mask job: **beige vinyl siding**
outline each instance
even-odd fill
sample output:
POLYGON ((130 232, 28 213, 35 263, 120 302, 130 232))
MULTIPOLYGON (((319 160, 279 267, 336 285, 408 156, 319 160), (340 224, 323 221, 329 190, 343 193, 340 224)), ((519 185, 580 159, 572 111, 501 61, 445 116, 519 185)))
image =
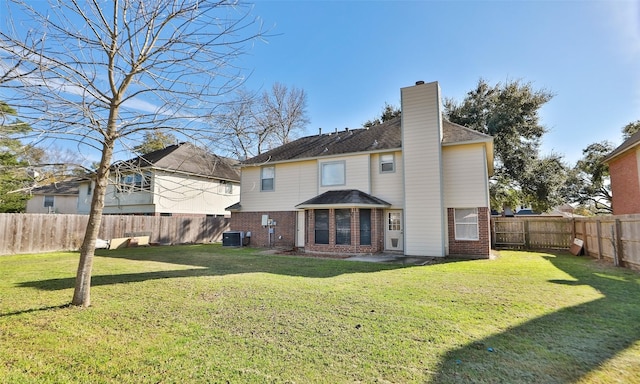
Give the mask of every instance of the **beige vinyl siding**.
POLYGON ((356 189, 366 193, 370 193, 369 170, 370 154, 361 154, 359 155, 346 156, 318 159, 318 178, 317 182, 318 188, 317 195, 332 190, 356 189), (326 187, 321 186, 320 175, 321 163, 332 163, 334 162, 344 162, 345 166, 345 185, 326 186, 326 187))
POLYGON ((250 212, 265 211, 289 211, 296 210, 295 206, 317 195, 318 187, 318 166, 316 160, 310 160, 291 163, 283 163, 275 164, 275 185, 273 191, 260 191, 260 167, 242 167, 241 202, 242 211, 250 212))
POLYGON ((44 207, 44 195, 34 195, 31 199, 27 201, 26 212, 29 213, 48 213, 71 214, 78 214, 77 208, 78 196, 76 195, 59 195, 49 194, 54 196, 53 207, 44 207))
POLYGON ((154 198, 156 207, 156 211, 161 213, 208 214, 224 215, 230 213, 225 208, 239 201, 240 192, 240 188, 237 183, 233 183, 232 194, 225 194, 225 185, 221 184, 220 180, 203 178, 192 176, 188 177, 178 174, 160 173, 156 173, 154 177, 154 198))
POLYGON ((370 162, 371 186, 371 195, 381 199, 391 204, 393 209, 401 209, 404 204, 403 175, 402 152, 398 151, 389 153, 394 153, 395 168, 395 172, 385 173, 380 173, 380 155, 388 153, 372 154, 370 162))
POLYGON ((91 201, 92 199, 94 186, 92 181, 86 181, 81 183, 80 183, 78 187, 79 191, 77 203, 77 212, 80 214, 89 214, 91 206, 91 201), (88 191, 91 186, 91 193, 88 191))
POLYGON ((405 238, 404 251, 406 255, 445 256, 445 226, 443 208, 443 198, 441 164, 441 149, 442 127, 440 104, 440 91, 437 83, 429 83, 401 89, 402 103, 402 111, 404 175, 405 192, 404 197, 404 234, 405 238))
POLYGON ((448 146, 443 147, 444 199, 444 207, 463 208, 489 207, 488 182, 488 177, 486 169, 486 155, 484 143, 470 145, 448 146))
MULTIPOLYGON (((107 187, 105 197, 105 209, 112 206, 135 205, 153 204, 153 196, 152 192, 148 191, 124 192, 117 192, 116 186, 110 183, 107 187)), ((109 214, 114 212, 105 212, 109 214)))

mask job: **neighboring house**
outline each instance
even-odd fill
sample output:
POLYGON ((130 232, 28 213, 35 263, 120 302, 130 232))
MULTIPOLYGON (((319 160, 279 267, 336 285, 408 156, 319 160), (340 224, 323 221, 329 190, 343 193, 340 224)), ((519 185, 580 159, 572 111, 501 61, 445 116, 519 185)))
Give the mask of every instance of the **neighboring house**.
POLYGON ((553 209, 548 212, 542 213, 541 216, 550 216, 568 218, 585 217, 585 216, 574 213, 575 209, 574 207, 568 204, 564 204, 553 208, 553 209))
POLYGON ((310 252, 359 253, 400 252, 406 255, 429 256, 464 255, 478 257, 490 257, 490 218, 488 178, 493 172, 493 139, 489 136, 442 119, 440 91, 438 83, 419 82, 414 86, 401 89, 401 117, 367 128, 304 137, 242 162, 240 202, 231 207, 231 229, 251 233, 251 244, 258 246, 295 246, 310 252))
POLYGON ((603 161, 608 164, 609 168, 612 197, 612 206, 614 215, 630 214, 636 214, 640 213, 640 131, 634 134, 626 140, 606 157, 603 161))
POLYGON ((58 182, 35 188, 31 192, 32 197, 27 202, 26 213, 49 213, 74 214, 78 214, 78 205, 79 185, 87 180, 78 178, 70 180, 58 182))
POLYGON ((539 215, 539 213, 534 212, 534 211, 531 205, 520 205, 516 208, 515 215, 516 216, 524 216, 539 215))
MULTIPOLYGON (((230 215, 224 208, 239 201, 240 191, 240 176, 233 160, 221 157, 188 143, 181 143, 125 161, 115 163, 111 168, 110 179, 105 198, 104 214, 132 214, 162 216, 202 216, 206 215, 219 216, 230 215)), ((79 193, 88 212, 94 183, 85 182, 80 188, 79 193)))

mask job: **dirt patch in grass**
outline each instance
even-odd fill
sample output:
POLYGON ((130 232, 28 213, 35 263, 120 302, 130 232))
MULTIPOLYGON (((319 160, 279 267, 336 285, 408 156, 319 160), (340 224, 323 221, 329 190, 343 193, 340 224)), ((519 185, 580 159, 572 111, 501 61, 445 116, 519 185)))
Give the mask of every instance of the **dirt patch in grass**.
POLYGON ((350 257, 354 255, 337 254, 327 253, 316 253, 306 252, 295 249, 280 249, 273 252, 273 254, 293 256, 296 256, 312 258, 340 259, 345 259, 350 257))

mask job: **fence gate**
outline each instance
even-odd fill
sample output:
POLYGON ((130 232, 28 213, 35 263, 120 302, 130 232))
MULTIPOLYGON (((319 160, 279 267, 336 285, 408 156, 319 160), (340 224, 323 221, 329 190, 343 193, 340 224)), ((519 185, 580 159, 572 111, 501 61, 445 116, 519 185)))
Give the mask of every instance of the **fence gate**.
POLYGON ((492 220, 493 226, 492 230, 493 238, 493 247, 525 247, 526 241, 525 222, 518 220, 494 218, 492 220))

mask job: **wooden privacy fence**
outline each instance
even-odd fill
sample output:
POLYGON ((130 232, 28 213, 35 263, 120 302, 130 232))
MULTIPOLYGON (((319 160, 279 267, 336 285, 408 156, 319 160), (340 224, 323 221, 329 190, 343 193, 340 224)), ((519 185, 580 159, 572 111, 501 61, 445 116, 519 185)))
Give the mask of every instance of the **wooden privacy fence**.
MULTIPOLYGON (((88 215, 36 214, 0 214, 0 255, 23 253, 31 253, 79 249, 84 235, 88 219, 88 215)), ((129 233, 150 233, 150 242, 162 244, 195 243, 204 243, 221 241, 223 232, 229 229, 230 219, 219 217, 142 216, 124 215, 107 215, 102 217, 99 238, 107 240, 114 238, 127 237, 129 233)))
POLYGON ((600 259, 608 261, 618 266, 624 266, 635 269, 640 269, 640 214, 634 215, 602 216, 566 219, 558 217, 534 216, 508 218, 504 217, 495 217, 491 219, 492 241, 492 246, 496 248, 544 249, 569 249, 575 237, 584 241, 584 254, 600 259))

